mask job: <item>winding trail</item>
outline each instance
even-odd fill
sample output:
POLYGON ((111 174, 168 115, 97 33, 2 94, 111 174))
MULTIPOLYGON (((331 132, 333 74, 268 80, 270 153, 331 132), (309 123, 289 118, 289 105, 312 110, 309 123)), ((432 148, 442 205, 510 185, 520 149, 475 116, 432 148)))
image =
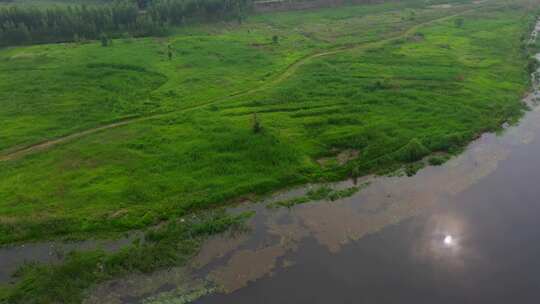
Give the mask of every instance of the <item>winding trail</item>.
POLYGON ((60 137, 16 149, 9 148, 4 152, 0 154, 0 162, 5 161, 15 160, 36 152, 43 151, 55 146, 62 144, 90 135, 111 129, 139 122, 147 121, 153 119, 162 118, 170 115, 198 109, 238 97, 249 95, 259 92, 274 86, 284 81, 296 72, 302 66, 314 59, 332 55, 354 49, 365 49, 379 47, 390 42, 404 38, 412 34, 422 27, 439 22, 443 21, 475 11, 484 6, 477 6, 452 15, 426 21, 413 26, 400 34, 392 37, 373 42, 364 42, 342 46, 329 50, 308 55, 291 64, 281 73, 268 82, 255 88, 230 94, 225 97, 182 109, 140 117, 136 117, 114 122, 60 137))

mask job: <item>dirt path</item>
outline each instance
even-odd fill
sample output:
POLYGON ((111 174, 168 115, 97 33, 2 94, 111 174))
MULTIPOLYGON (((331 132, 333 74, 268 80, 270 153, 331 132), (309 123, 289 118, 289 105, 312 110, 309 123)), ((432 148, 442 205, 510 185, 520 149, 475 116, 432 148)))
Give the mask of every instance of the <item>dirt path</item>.
POLYGON ((280 74, 265 84, 255 88, 230 94, 226 97, 204 103, 194 106, 174 111, 141 117, 133 118, 115 122, 50 140, 17 149, 11 149, 11 151, 0 154, 0 162, 18 159, 33 153, 46 150, 52 147, 103 131, 135 123, 168 116, 174 114, 202 108, 214 104, 223 102, 238 97, 248 95, 265 90, 282 82, 292 75, 302 66, 314 59, 335 54, 354 49, 365 49, 379 47, 392 41, 404 38, 412 34, 422 27, 449 19, 471 12, 481 7, 477 7, 466 10, 462 12, 420 23, 395 36, 374 42, 366 42, 339 47, 332 50, 316 53, 304 57, 290 65, 280 74))

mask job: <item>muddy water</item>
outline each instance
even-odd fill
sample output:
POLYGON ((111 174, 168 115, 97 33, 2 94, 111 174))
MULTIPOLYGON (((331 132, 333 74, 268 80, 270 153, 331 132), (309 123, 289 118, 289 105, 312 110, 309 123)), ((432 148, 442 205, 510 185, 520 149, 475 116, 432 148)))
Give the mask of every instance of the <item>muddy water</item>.
MULTIPOLYGON (((257 212, 251 223, 252 232, 236 237, 221 236, 210 240, 191 264, 184 268, 164 270, 149 276, 135 276, 107 283, 94 289, 86 303, 246 303, 538 303, 536 292, 540 284, 540 188, 540 107, 535 107, 540 94, 535 92, 523 99, 532 108, 517 126, 507 127, 501 135, 485 134, 471 144, 464 153, 440 167, 427 167, 412 177, 367 177, 359 182, 370 182, 369 186, 350 198, 332 202, 316 202, 297 206, 291 209, 271 209, 264 207, 273 201, 304 195, 310 186, 281 193, 263 203, 239 207, 230 211, 237 212, 249 209, 257 212)), ((351 180, 333 185, 339 189, 352 186, 351 180)))

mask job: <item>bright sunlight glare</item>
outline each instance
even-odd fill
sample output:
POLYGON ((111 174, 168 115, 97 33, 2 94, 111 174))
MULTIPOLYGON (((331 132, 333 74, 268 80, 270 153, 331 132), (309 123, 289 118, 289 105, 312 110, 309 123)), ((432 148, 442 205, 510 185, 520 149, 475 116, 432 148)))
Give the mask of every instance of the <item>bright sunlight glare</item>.
POLYGON ((446 235, 443 241, 445 245, 450 246, 452 245, 454 241, 452 236, 450 235, 446 235))

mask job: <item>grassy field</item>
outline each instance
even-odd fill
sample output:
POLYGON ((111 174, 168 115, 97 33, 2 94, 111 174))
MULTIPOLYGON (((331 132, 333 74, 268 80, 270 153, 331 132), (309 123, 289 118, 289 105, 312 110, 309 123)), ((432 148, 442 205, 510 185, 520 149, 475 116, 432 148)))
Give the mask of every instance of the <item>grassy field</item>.
POLYGON ((426 9, 411 21, 411 10, 403 10, 403 4, 387 4, 374 6, 357 6, 346 9, 332 9, 302 13, 302 21, 297 18, 298 13, 286 13, 255 16, 242 25, 228 23, 182 28, 169 38, 152 38, 116 40, 111 47, 104 48, 98 43, 43 45, 24 48, 11 48, 0 51, 0 98, 7 104, 0 109, 1 126, 4 131, 0 136, 0 150, 23 146, 137 115, 148 115, 152 113, 174 111, 224 98, 228 95, 255 89, 268 82, 302 57, 327 49, 381 39, 400 32, 416 23, 442 16, 449 11, 426 9), (173 51, 173 61, 167 58, 169 45, 173 51), (273 36, 278 36, 278 43, 273 43, 273 36), (321 30, 321 26, 332 30, 321 30), (20 83, 28 83, 23 88, 20 83))
POLYGON ((0 50, 0 156, 26 146, 133 117, 148 117, 119 127, 103 130, 20 158, 0 162, 0 244, 50 238, 98 236, 146 226, 201 209, 267 193, 277 189, 306 182, 333 180, 375 172, 388 172, 436 151, 454 153, 483 131, 496 130, 504 121, 515 121, 523 110, 519 100, 528 87, 527 60, 522 45, 534 17, 526 2, 457 3, 450 8, 430 7, 423 0, 379 5, 352 6, 302 12, 288 12, 252 16, 244 24, 224 23, 179 28, 170 38, 118 39, 108 48, 96 42, 8 48, 0 50), (253 132, 253 112, 263 131, 253 132), (171 61, 166 54, 170 44, 174 54, 171 61))

